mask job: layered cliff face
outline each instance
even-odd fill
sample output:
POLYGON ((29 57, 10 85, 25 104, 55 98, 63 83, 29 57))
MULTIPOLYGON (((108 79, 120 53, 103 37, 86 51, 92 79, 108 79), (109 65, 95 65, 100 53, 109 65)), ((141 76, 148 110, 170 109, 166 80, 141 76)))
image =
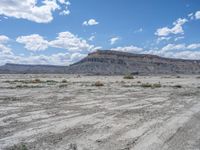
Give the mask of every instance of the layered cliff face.
POLYGON ((85 58, 79 62, 74 64, 70 66, 68 71, 72 73, 81 73, 96 74, 117 75, 130 73, 135 74, 199 74, 200 72, 200 61, 198 60, 188 60, 176 59, 164 58, 157 56, 153 55, 141 54, 135 54, 122 52, 103 50, 105 51, 98 51, 90 54, 85 58))
POLYGON ((34 65, 25 65, 7 64, 1 67, 0 68, 0 73, 45 73, 54 74, 58 73, 63 74, 61 73, 70 74, 79 74, 102 75, 122 75, 131 73, 134 74, 146 74, 144 75, 151 74, 200 74, 200 60, 190 60, 176 59, 164 58, 157 56, 153 55, 141 54, 135 54, 115 51, 105 50, 100 50, 90 54, 86 57, 80 61, 76 63, 69 66, 56 66, 34 65))

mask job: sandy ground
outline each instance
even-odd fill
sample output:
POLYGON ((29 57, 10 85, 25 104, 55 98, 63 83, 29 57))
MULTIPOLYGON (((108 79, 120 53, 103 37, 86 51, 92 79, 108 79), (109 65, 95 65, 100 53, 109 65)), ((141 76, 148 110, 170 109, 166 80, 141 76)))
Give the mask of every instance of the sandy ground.
POLYGON ((182 76, 177 78, 176 76, 139 76, 132 80, 127 80, 120 76, 113 76, 109 77, 103 76, 87 76, 67 75, 0 75, 0 149, 19 149, 23 146, 28 149, 41 150, 200 150, 200 79, 196 76, 182 76), (24 83, 20 80, 33 80, 38 79, 45 82, 37 83, 24 83), (161 87, 147 87, 141 86, 147 83, 152 84, 160 82, 161 87), (105 85, 101 87, 92 86, 96 81, 100 81, 105 85), (63 78, 68 81, 66 83, 62 82, 63 78), (54 80, 48 82, 46 80, 54 80))

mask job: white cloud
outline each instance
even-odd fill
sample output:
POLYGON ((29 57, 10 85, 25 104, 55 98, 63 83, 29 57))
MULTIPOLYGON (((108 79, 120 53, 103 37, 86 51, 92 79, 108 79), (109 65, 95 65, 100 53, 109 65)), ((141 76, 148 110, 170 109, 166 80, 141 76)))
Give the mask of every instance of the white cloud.
POLYGON ((41 36, 37 34, 33 34, 31 35, 25 36, 21 36, 16 39, 16 41, 22 44, 25 44, 25 48, 28 50, 33 51, 39 51, 46 50, 48 47, 48 42, 47 40, 43 40, 45 39, 41 36))
POLYGON ((67 32, 60 32, 56 38, 56 39, 49 41, 46 40, 41 36, 37 34, 34 34, 25 36, 21 36, 17 37, 16 41, 19 43, 24 44, 26 49, 30 51, 41 51, 45 50, 49 47, 64 49, 71 52, 89 52, 93 51, 97 48, 99 48, 92 45, 91 45, 85 40, 75 35, 70 32, 66 31, 67 32))
POLYGON ((94 46, 87 43, 87 41, 69 32, 62 32, 58 34, 58 37, 56 37, 56 40, 50 41, 49 44, 52 48, 53 47, 65 49, 71 51, 91 51, 94 47, 94 46))
POLYGON ((9 41, 9 38, 8 37, 4 35, 0 35, 0 43, 5 43, 9 41))
POLYGON ((2 65, 6 63, 10 63, 25 64, 35 64, 58 65, 68 65, 78 61, 87 55, 84 54, 78 53, 60 53, 49 55, 27 55, 29 56, 23 55, 18 55, 2 53, 0 50, 0 65, 2 65))
POLYGON ((200 43, 195 43, 187 45, 185 44, 169 44, 165 46, 160 50, 165 51, 180 50, 194 50, 200 48, 200 43))
POLYGON ((186 48, 185 44, 169 44, 165 46, 162 48, 162 51, 166 51, 177 50, 184 50, 186 48))
POLYGON ((136 33, 143 32, 143 28, 140 28, 134 31, 136 33))
POLYGON ((184 39, 184 36, 179 36, 181 37, 177 37, 173 40, 175 41, 179 41, 178 40, 184 39))
POLYGON ((187 46, 187 49, 195 49, 200 48, 200 43, 193 43, 195 44, 191 44, 187 46))
POLYGON ((94 19, 89 19, 91 20, 85 21, 83 22, 83 26, 91 26, 98 25, 100 23, 98 22, 94 19))
POLYGON ((70 11, 68 10, 64 10, 58 14, 63 15, 69 15, 70 13, 70 11))
POLYGON ((195 14, 195 18, 198 19, 200 19, 200 11, 197 11, 195 14))
POLYGON ((94 34, 93 36, 89 37, 88 41, 89 39, 89 41, 93 41, 95 38, 94 34))
POLYGON ((116 42, 120 40, 120 38, 118 37, 114 37, 110 39, 110 44, 112 45, 116 43, 116 42))
POLYGON ((88 55, 85 54, 77 53, 73 53, 70 58, 71 63, 72 62, 76 62, 82 59, 88 55))
POLYGON ((167 41, 171 39, 171 37, 158 37, 156 42, 159 43, 162 41, 166 40, 167 41))
POLYGON ((191 13, 187 15, 189 16, 188 17, 192 20, 194 19, 194 15, 195 14, 191 13))
POLYGON ((9 40, 10 40, 9 37, 8 37, 4 35, 0 35, 0 52, 4 54, 11 54, 12 52, 11 48, 10 48, 6 45, 9 40))
POLYGON ((64 5, 64 9, 58 14, 63 15, 69 15, 70 14, 70 10, 68 8, 69 4, 70 5, 72 4, 67 0, 58 0, 59 2, 60 3, 64 5))
POLYGON ((184 31, 182 26, 187 22, 188 22, 188 20, 184 18, 184 19, 179 18, 179 19, 172 24, 175 25, 171 28, 165 27, 157 29, 157 32, 156 30, 155 35, 160 36, 167 36, 171 34, 184 34, 184 31))
POLYGON ((53 12, 56 10, 60 10, 65 12, 62 13, 66 14, 69 14, 68 5, 69 4, 65 1, 59 0, 60 4, 60 5, 58 4, 56 0, 42 0, 41 3, 42 3, 39 7, 38 5, 38 1, 36 0, 23 0, 23 2, 18 0, 1 0, 0 3, 0 15, 3 15, 9 17, 13 17, 19 19, 25 19, 31 21, 33 21, 39 23, 47 23, 52 21, 53 19, 53 12), (64 9, 60 9, 63 7, 64 4, 64 9))
POLYGON ((112 48, 112 50, 125 52, 138 53, 142 52, 143 50, 144 49, 136 46, 131 45, 131 46, 122 47, 112 48))
POLYGON ((8 47, 3 44, 0 43, 0 52, 5 53, 3 54, 8 54, 12 53, 11 48, 8 47))

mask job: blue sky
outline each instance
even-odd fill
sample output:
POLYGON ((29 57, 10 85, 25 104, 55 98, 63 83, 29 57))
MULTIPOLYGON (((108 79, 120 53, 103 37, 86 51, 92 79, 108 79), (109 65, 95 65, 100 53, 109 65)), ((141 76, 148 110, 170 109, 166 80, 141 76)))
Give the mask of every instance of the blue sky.
POLYGON ((48 64, 67 65, 77 61, 84 57, 89 53, 99 49, 111 49, 121 51, 136 53, 142 53, 153 54, 165 57, 192 59, 200 59, 200 2, 197 0, 112 0, 25 0, 22 3, 17 0, 0 0, 0 64, 11 63, 36 64, 48 64))

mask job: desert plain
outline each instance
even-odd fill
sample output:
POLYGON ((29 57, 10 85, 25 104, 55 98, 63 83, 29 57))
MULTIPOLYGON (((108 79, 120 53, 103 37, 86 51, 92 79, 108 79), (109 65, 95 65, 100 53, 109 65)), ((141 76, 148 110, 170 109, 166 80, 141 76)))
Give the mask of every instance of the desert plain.
POLYGON ((72 75, 25 75, 4 75, 0 75, 0 149, 4 150, 97 150, 200 150, 200 77, 196 76, 183 75, 135 76, 134 79, 124 79, 123 76, 94 76, 72 75))

